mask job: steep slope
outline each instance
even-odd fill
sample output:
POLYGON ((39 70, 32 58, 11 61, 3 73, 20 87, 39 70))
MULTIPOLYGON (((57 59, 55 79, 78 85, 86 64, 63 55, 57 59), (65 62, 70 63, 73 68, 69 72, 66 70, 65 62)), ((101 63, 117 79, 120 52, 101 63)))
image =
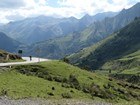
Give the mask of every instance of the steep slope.
POLYGON ((21 57, 15 54, 10 53, 0 49, 0 63, 3 62, 7 62, 11 60, 21 60, 21 57))
POLYGON ((58 58, 62 58, 67 55, 73 53, 77 52, 84 48, 92 45, 103 39, 113 32, 118 30, 130 23, 130 22, 134 20, 135 17, 139 17, 140 15, 140 3, 138 3, 131 8, 126 10, 122 10, 119 14, 114 17, 110 18, 105 18, 105 19, 101 21, 97 21, 92 24, 84 30, 81 32, 74 32, 66 36, 47 41, 42 42, 32 45, 29 49, 29 53, 33 55, 35 55, 35 49, 39 48, 42 50, 41 55, 46 57, 58 59, 58 58))
POLYGON ((140 18, 135 18, 134 22, 133 22, 125 27, 119 31, 115 33, 107 38, 96 44, 96 45, 83 50, 75 55, 71 55, 70 57, 70 61, 74 63, 75 63, 81 67, 86 67, 88 69, 100 69, 105 63, 122 57, 135 52, 139 50, 140 50, 140 29, 139 31, 140 23, 140 18))
POLYGON ((114 17, 110 18, 105 18, 104 20, 95 22, 92 24, 86 29, 81 33, 79 40, 80 42, 78 43, 82 42, 86 42, 84 44, 86 45, 80 45, 81 48, 85 48, 82 46, 88 46, 93 44, 103 39, 112 33, 119 30, 120 29, 127 25, 134 20, 135 17, 140 17, 140 12, 139 14, 140 8, 140 3, 138 3, 132 7, 128 9, 123 9, 119 14, 114 17))
POLYGON ((0 32, 0 49, 1 49, 11 52, 15 52, 15 51, 18 47, 20 44, 19 42, 14 40, 15 39, 10 38, 5 34, 2 32, 0 32))

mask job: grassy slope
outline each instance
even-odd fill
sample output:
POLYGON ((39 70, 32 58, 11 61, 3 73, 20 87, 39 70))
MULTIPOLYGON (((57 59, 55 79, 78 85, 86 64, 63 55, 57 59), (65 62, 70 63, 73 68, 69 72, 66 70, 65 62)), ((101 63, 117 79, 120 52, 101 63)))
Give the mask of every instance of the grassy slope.
POLYGON ((105 63, 116 59, 121 58, 126 55, 133 53, 138 50, 140 49, 140 42, 139 44, 140 36, 139 37, 140 29, 139 31, 140 23, 140 18, 136 19, 135 20, 135 21, 125 27, 119 31, 119 32, 112 35, 100 42, 101 43, 94 46, 90 47, 86 49, 83 50, 86 52, 82 53, 83 49, 81 52, 71 56, 67 59, 70 59, 70 63, 71 62, 75 64, 75 63, 82 67, 85 67, 89 69, 98 69, 102 67, 105 63), (81 57, 85 55, 87 56, 82 58, 81 57), (89 50, 90 49, 92 50, 89 50))
POLYGON ((27 76, 13 71, 11 72, 6 72, 0 75, 0 81, 1 81, 0 85, 0 89, 2 93, 3 96, 5 90, 7 96, 8 95, 10 97, 15 99, 20 98, 31 98, 29 97, 36 98, 49 98, 60 99, 61 93, 66 93, 71 91, 69 90, 73 90, 76 93, 72 94, 74 95, 74 98, 80 97, 83 98, 89 97, 89 96, 82 92, 78 91, 75 89, 70 89, 62 88, 60 83, 49 81, 44 80, 40 78, 38 78, 34 76, 27 76), (55 96, 54 98, 52 95, 52 97, 47 94, 50 92, 52 92, 55 96), (54 91, 53 92, 52 87, 56 87, 54 91))
POLYGON ((10 53, 3 50, 0 50, 0 62, 16 62, 23 61, 20 56, 19 56, 15 54, 10 53), (7 58, 8 55, 9 58, 7 58))
MULTIPOLYGON (((113 70, 117 69, 119 69, 122 70, 120 69, 126 70, 137 68, 137 71, 138 72, 140 72, 138 69, 139 69, 140 63, 140 50, 138 50, 130 54, 124 56, 118 59, 108 62, 105 63, 102 67, 102 69, 115 69, 113 70)), ((132 70, 133 74, 137 74, 139 73, 135 73, 137 72, 135 71, 132 70)))
POLYGON ((114 38, 116 34, 112 34, 114 35, 111 35, 103 40, 94 45, 91 46, 83 49, 79 52, 71 54, 72 55, 67 56, 67 57, 70 61, 71 63, 76 64, 78 63, 83 59, 87 57, 92 53, 99 47, 108 41, 114 38))
POLYGON ((96 71, 96 73, 107 75, 111 76, 112 77, 120 80, 127 81, 127 82, 135 84, 140 85, 140 50, 137 51, 132 53, 124 56, 119 59, 114 60, 109 62, 106 62, 102 67, 103 70, 102 71, 100 70, 101 71, 96 71), (111 71, 111 73, 108 72, 111 71))
POLYGON ((77 99, 92 99, 90 93, 87 93, 81 90, 83 89, 78 89, 71 87, 62 87, 63 82, 58 82, 54 80, 54 79, 50 81, 47 79, 45 79, 45 76, 51 75, 51 77, 67 78, 65 79, 67 79, 72 75, 76 76, 77 80, 78 80, 81 87, 86 86, 91 86, 92 83, 94 83, 93 87, 91 88, 94 94, 93 97, 97 100, 108 100, 112 102, 127 102, 125 101, 129 99, 127 98, 126 100, 126 96, 129 97, 133 104, 137 100, 137 96, 133 97, 130 93, 140 95, 140 89, 136 89, 130 88, 131 84, 125 83, 122 84, 128 84, 128 88, 121 85, 119 85, 119 83, 121 84, 122 82, 114 80, 109 80, 109 78, 105 76, 101 75, 97 75, 97 74, 82 70, 78 68, 71 65, 69 65, 61 61, 51 61, 49 62, 45 62, 33 65, 21 66, 16 66, 13 70, 0 72, 0 94, 3 95, 7 95, 8 97, 16 99, 21 98, 33 98, 58 99, 62 99, 62 94, 67 94, 71 96, 72 98, 77 99), (100 94, 106 94, 107 96, 111 95, 112 99, 109 100, 108 98, 100 97, 100 94), (36 75, 39 74, 44 75, 43 77, 36 75), (95 89, 97 93, 95 95, 95 89), (50 94, 50 93, 54 95, 50 95, 50 94), (122 92, 125 91, 125 93, 122 92), (30 71, 29 73, 27 72, 30 71), (128 93, 127 95, 125 94, 128 93))

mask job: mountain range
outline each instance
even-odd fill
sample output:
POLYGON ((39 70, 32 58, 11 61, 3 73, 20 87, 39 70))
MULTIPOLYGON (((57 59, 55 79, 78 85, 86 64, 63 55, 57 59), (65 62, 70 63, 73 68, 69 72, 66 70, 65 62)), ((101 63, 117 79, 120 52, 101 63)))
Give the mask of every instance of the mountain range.
POLYGON ((81 31, 79 31, 73 32, 67 35, 53 39, 41 42, 31 45, 26 53, 27 54, 32 55, 36 55, 35 52, 37 48, 38 50, 38 47, 41 51, 40 53, 41 57, 45 57, 53 59, 60 59, 67 55, 77 52, 84 48, 92 45, 95 44, 105 38, 109 35, 114 32, 116 32, 127 25, 135 19, 135 17, 140 17, 140 3, 138 3, 132 7, 128 9, 124 9, 117 15, 113 17, 108 17, 100 21, 96 21, 91 24, 87 27, 81 31))
POLYGON ((106 12, 104 13, 100 13, 94 16, 85 15, 82 19, 77 19, 73 17, 68 18, 64 18, 50 17, 42 15, 34 18, 27 18, 27 19, 15 22, 11 22, 5 25, 3 25, 0 27, 0 31, 4 32, 5 33, 10 37, 21 42, 22 43, 31 44, 42 41, 52 39, 57 37, 64 36, 72 32, 84 30, 83 29, 86 27, 90 24, 95 21, 97 21, 101 20, 106 17, 111 17, 116 15, 118 13, 110 12, 106 12))

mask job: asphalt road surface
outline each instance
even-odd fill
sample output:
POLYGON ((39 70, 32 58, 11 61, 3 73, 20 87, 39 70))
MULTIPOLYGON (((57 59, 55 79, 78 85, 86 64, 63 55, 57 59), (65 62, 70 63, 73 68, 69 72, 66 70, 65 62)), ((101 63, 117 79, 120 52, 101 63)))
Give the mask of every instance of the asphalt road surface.
POLYGON ((4 63, 0 63, 0 67, 8 66, 17 65, 27 64, 40 62, 47 61, 49 61, 49 59, 40 58, 34 57, 33 56, 31 61, 30 58, 31 57, 23 57, 21 58, 26 61, 21 62, 16 62, 4 63))

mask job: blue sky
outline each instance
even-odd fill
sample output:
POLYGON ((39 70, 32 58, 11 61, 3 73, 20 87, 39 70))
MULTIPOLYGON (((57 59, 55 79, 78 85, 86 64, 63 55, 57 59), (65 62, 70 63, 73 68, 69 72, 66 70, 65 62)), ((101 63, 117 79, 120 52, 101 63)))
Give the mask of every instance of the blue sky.
POLYGON ((94 15, 98 13, 110 11, 116 12, 121 10, 124 8, 129 8, 138 2, 140 2, 140 0, 0 0, 0 14, 2 14, 0 18, 0 23, 6 23, 10 21, 15 21, 30 17, 35 17, 41 15, 51 16, 58 17, 68 17, 73 16, 77 18, 81 18, 84 14, 94 15))

